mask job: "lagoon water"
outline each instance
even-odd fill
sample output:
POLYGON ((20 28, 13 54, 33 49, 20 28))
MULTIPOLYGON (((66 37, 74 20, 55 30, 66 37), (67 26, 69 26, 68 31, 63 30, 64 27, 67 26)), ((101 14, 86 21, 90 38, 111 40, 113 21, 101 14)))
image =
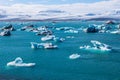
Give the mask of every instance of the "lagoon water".
POLYGON ((66 40, 61 43, 54 43, 58 45, 58 49, 54 49, 50 50, 46 49, 31 49, 30 44, 30 42, 43 42, 40 40, 42 36, 36 36, 34 32, 20 31, 12 31, 11 33, 12 35, 7 37, 5 36, 0 36, 0 80, 120 80, 120 35, 113 34, 107 33, 86 33, 80 30, 80 28, 86 27, 90 24, 101 24, 105 22, 85 21, 59 21, 53 24, 53 23, 49 21, 44 21, 34 22, 30 21, 32 22, 0 22, 0 27, 2 27, 8 24, 12 24, 16 29, 18 29, 26 25, 28 25, 32 24, 36 27, 45 26, 43 25, 52 26, 55 28, 64 27, 74 27, 75 29, 79 29, 79 33, 64 33, 64 31, 58 31, 54 29, 52 29, 55 35, 59 37, 65 38, 65 39, 66 40), (80 46, 87 45, 91 45, 90 40, 96 40, 107 44, 113 47, 113 51, 109 52, 97 52, 83 51, 79 49, 80 46), (20 57, 23 58, 24 62, 28 63, 31 62, 36 63, 36 66, 32 67, 7 67, 6 64, 11 61, 13 61, 16 57, 20 57), (72 60, 68 58, 70 57, 69 56, 74 53, 77 53, 81 55, 80 58, 72 60), (66 38, 66 35, 67 36, 74 36, 74 38, 66 38))

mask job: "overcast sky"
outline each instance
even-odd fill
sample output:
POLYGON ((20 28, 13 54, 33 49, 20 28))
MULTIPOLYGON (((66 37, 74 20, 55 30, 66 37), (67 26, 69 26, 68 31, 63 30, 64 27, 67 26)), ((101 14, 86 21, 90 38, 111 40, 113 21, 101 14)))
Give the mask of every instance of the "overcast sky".
MULTIPOLYGON (((20 17, 20 19, 22 14, 22 17, 25 17, 27 15, 32 16, 29 18, 35 18, 33 19, 42 18, 51 18, 58 17, 75 16, 84 16, 84 15, 89 13, 98 14, 94 16, 100 15, 101 17, 102 15, 111 17, 111 15, 116 16, 113 14, 117 14, 120 13, 120 0, 28 0, 30 1, 26 0, 0 0, 0 15, 6 15, 8 16, 4 18, 14 18, 12 17, 16 18, 20 17), (23 16, 24 14, 25 16, 23 16)), ((118 14, 117 16, 119 16, 118 14)))
POLYGON ((108 1, 106 0, 0 0, 0 5, 7 5, 20 4, 45 4, 50 5, 63 4, 67 4, 80 3, 93 3, 101 1, 108 1))

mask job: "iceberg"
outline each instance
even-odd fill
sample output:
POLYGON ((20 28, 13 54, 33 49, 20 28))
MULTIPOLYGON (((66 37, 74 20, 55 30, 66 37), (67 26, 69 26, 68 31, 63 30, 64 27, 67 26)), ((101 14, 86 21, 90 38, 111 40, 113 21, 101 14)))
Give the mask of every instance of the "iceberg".
POLYGON ((54 49, 58 47, 57 45, 53 45, 52 43, 41 43, 31 42, 31 48, 35 49, 39 48, 44 49, 42 48, 47 49, 54 49))
POLYGON ((109 24, 114 24, 116 23, 111 20, 108 20, 108 21, 104 23, 109 24))
POLYGON ((37 28, 39 31, 48 31, 48 26, 41 26, 37 28))
POLYGON ((44 36, 48 35, 52 35, 52 31, 48 30, 46 31, 41 31, 36 33, 36 35, 46 35, 44 36))
POLYGON ((7 66, 20 67, 30 67, 35 66, 35 63, 23 63, 23 62, 22 58, 18 57, 15 59, 15 60, 7 63, 7 66))
POLYGON ((66 36, 66 38, 71 38, 71 39, 76 37, 72 36, 66 36))
POLYGON ((84 32, 89 33, 95 33, 99 31, 96 27, 95 25, 89 25, 89 27, 83 30, 84 32))
POLYGON ((77 54, 73 54, 69 56, 69 59, 76 59, 80 57, 80 55, 76 53, 77 54))
POLYGON ((15 31, 15 29, 12 24, 10 24, 1 28, 3 29, 1 30, 13 31, 15 31))
POLYGON ((68 30, 72 29, 72 27, 59 27, 61 28, 56 28, 56 30, 65 30, 63 31, 68 30))
POLYGON ((70 29, 71 30, 64 31, 64 33, 79 33, 79 31, 70 29))
POLYGON ((120 30, 115 30, 117 31, 112 31, 109 33, 114 34, 120 34, 120 30))
POLYGON ((110 46, 95 40, 91 40, 91 42, 93 45, 93 47, 89 46, 90 45, 80 46, 80 49, 88 50, 92 50, 105 51, 111 51, 112 49, 110 46))
POLYGON ((55 36, 54 41, 58 42, 62 42, 66 39, 62 38, 56 37, 55 36))
POLYGON ((54 35, 48 35, 46 36, 41 38, 42 42, 43 41, 53 40, 55 37, 54 35))
POLYGON ((45 43, 44 46, 45 49, 53 49, 57 48, 57 45, 53 45, 52 43, 45 43))
POLYGON ((35 34, 38 35, 43 35, 47 36, 48 35, 52 35, 53 32, 50 30, 47 29, 50 27, 46 26, 40 26, 42 27, 38 27, 37 29, 39 32, 35 34))
POLYGON ((22 31, 30 31, 34 29, 34 25, 28 25, 30 26, 25 26, 20 29, 22 31))
POLYGON ((0 32, 0 36, 10 36, 11 34, 11 32, 7 30, 0 32))
POLYGON ((31 42, 31 48, 35 49, 40 48, 44 48, 43 43, 41 43, 31 42))

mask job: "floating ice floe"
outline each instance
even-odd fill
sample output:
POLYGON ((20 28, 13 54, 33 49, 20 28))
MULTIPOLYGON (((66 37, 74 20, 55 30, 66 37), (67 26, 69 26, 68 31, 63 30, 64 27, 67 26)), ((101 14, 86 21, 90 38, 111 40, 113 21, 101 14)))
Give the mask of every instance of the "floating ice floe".
POLYGON ((30 31, 37 33, 35 32, 39 32, 40 31, 35 28, 30 31))
POLYGON ((65 33, 78 33, 79 31, 71 29, 64 32, 65 33))
POLYGON ((44 31, 40 31, 35 34, 38 35, 46 35, 44 36, 48 35, 52 35, 52 31, 48 30, 44 31))
POLYGON ((93 45, 93 47, 92 47, 88 45, 86 46, 87 45, 83 46, 80 46, 80 49, 89 50, 93 50, 106 51, 111 51, 112 49, 110 46, 95 40, 91 40, 91 42, 93 45))
POLYGON ((0 32, 0 36, 10 36, 11 34, 11 32, 7 30, 5 31, 0 32))
POLYGON ((43 44, 45 43, 41 43, 31 42, 31 48, 35 49, 40 48, 44 48, 43 44))
POLYGON ((73 54, 69 56, 69 59, 76 59, 80 57, 80 55, 76 53, 77 54, 73 54))
POLYGON ((66 38, 71 38, 71 39, 76 37, 72 36, 66 36, 66 38))
POLYGON ((34 29, 34 25, 28 25, 30 26, 25 26, 20 29, 22 31, 30 31, 34 29))
POLYGON ((46 36, 41 38, 42 41, 47 41, 52 40, 58 42, 62 42, 66 39, 62 38, 56 37, 53 35, 48 35, 46 36))
POLYGON ((55 37, 54 35, 48 35, 46 36, 41 38, 42 42, 43 41, 53 40, 55 37))
POLYGON ((10 24, 1 28, 3 30, 14 31, 15 31, 15 29, 12 24, 10 24))
POLYGON ((18 57, 15 59, 15 60, 7 63, 7 66, 9 66, 13 67, 11 66, 16 67, 30 67, 35 66, 35 63, 23 63, 23 62, 22 58, 18 57))
POLYGON ((52 35, 52 31, 47 29, 51 27, 46 26, 42 26, 37 28, 38 32, 37 31, 36 35, 52 35))
POLYGON ((46 26, 43 26, 36 28, 40 31, 46 31, 47 29, 47 27, 46 26))
POLYGON ((114 34, 120 34, 120 30, 115 30, 117 31, 112 31, 109 33, 114 34))
POLYGON ((69 30, 73 28, 71 27, 59 27, 61 28, 56 28, 56 30, 69 30))
POLYGON ((116 23, 111 20, 109 20, 104 23, 109 24, 114 24, 116 23))
POLYGON ((85 29, 83 29, 84 32, 91 33, 95 33, 99 31, 96 27, 95 25, 89 25, 89 27, 85 29))
POLYGON ((66 39, 62 38, 56 37, 55 36, 54 41, 58 42, 62 42, 66 39))
POLYGON ((45 43, 44 46, 45 49, 53 49, 57 48, 57 45, 53 45, 52 43, 45 43))
POLYGON ((31 42, 31 48, 35 49, 39 48, 43 49, 41 48, 50 49, 54 49, 58 47, 57 45, 53 45, 52 43, 41 43, 31 42))

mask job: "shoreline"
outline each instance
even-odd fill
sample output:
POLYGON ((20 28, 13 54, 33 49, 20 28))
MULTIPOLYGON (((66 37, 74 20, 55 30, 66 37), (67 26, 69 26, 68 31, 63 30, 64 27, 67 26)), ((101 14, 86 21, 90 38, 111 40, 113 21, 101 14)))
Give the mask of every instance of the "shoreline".
POLYGON ((0 22, 5 21, 9 22, 13 22, 18 21, 18 22, 25 21, 23 22, 36 21, 34 22, 43 21, 54 21, 52 22, 57 21, 106 21, 111 20, 116 21, 120 21, 120 18, 98 18, 84 19, 59 19, 55 18, 57 19, 10 19, 0 20, 0 22))

